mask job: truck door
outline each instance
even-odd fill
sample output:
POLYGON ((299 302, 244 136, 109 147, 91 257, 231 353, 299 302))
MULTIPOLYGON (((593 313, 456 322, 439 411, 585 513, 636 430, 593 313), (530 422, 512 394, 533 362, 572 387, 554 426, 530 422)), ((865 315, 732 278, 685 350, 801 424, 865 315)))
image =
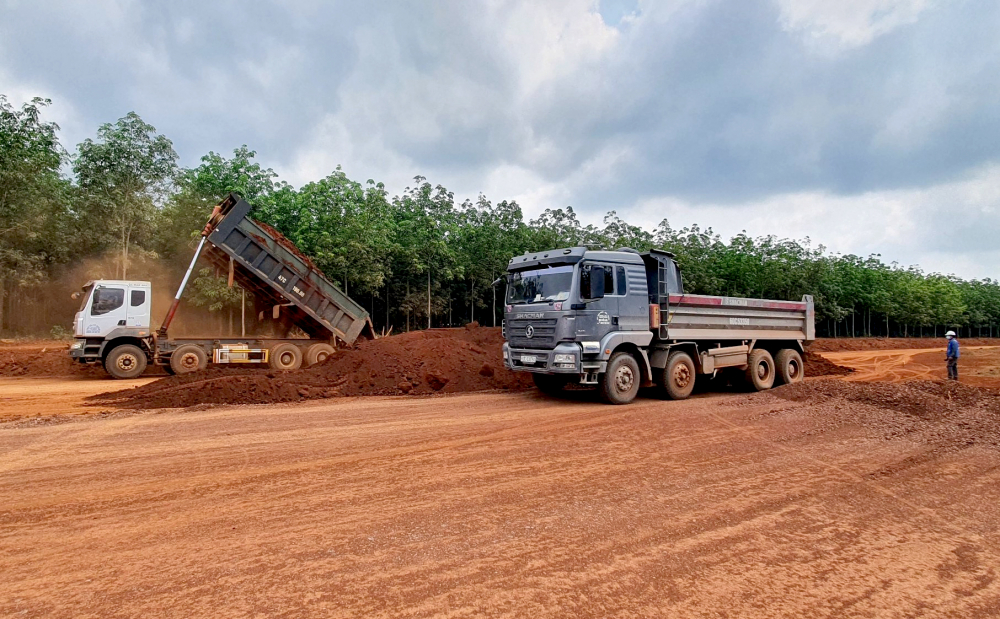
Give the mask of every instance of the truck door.
POLYGON ((129 286, 127 315, 126 320, 126 326, 130 327, 145 328, 149 327, 150 323, 150 314, 151 300, 150 289, 145 286, 129 286))
POLYGON ((581 289, 589 285, 589 267, 600 266, 604 271, 604 284, 605 296, 600 299, 587 302, 583 311, 578 314, 576 325, 577 336, 600 341, 607 333, 620 329, 617 325, 619 317, 619 301, 615 278, 615 265, 604 263, 587 263, 581 272, 581 289))
POLYGON ((93 293, 92 299, 88 313, 85 335, 89 337, 103 337, 126 322, 127 310, 125 300, 127 287, 115 285, 97 285, 93 293))

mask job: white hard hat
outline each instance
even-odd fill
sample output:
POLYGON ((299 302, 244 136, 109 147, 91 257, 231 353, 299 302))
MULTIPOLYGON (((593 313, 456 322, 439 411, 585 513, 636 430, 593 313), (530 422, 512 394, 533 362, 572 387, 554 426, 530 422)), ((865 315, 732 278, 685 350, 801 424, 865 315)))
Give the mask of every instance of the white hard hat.
POLYGON ((957 334, 953 331, 950 330, 945 333, 946 338, 947 337, 955 337, 956 335, 957 334))

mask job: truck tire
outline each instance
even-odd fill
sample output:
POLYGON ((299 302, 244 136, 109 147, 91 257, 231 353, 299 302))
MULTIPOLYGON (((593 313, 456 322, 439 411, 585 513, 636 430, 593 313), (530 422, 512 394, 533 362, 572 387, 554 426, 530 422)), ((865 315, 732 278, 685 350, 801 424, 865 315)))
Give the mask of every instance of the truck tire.
POLYGON ((129 379, 139 377, 147 367, 147 360, 145 352, 137 346, 129 344, 125 344, 114 347, 106 357, 104 363, 105 370, 115 379, 129 379))
POLYGON ((169 361, 169 366, 172 373, 177 375, 186 374, 202 370, 206 368, 208 364, 207 354, 202 347, 195 344, 185 344, 180 346, 172 352, 169 361))
POLYGON ((555 395, 561 392, 568 382, 567 377, 560 375, 550 375, 533 373, 532 376, 534 383, 540 392, 549 395, 555 395))
POLYGON ((779 384, 791 384, 804 381, 804 364, 801 355, 795 349, 781 349, 777 354, 775 360, 777 373, 776 380, 779 384))
POLYGON ((641 376, 638 363, 633 356, 626 352, 613 353, 608 362, 607 371, 599 377, 599 392, 603 400, 608 403, 617 405, 630 403, 637 395, 641 380, 641 376))
POLYGON ((771 355, 768 351, 761 349, 755 349, 748 355, 748 367, 745 372, 745 378, 749 387, 756 391, 761 391, 769 389, 773 386, 775 379, 775 364, 771 355))
POLYGON ((288 343, 284 343, 272 348, 270 352, 268 364, 271 369, 285 371, 291 371, 299 369, 302 365, 302 353, 298 346, 288 343))
POLYGON ((309 367, 326 361, 334 352, 333 346, 323 343, 312 344, 306 351, 305 358, 306 367, 309 367))
POLYGON ((669 398, 675 400, 682 400, 688 398, 691 394, 695 385, 696 377, 696 368, 693 360, 687 352, 675 351, 669 355, 668 359, 661 378, 661 386, 669 398))

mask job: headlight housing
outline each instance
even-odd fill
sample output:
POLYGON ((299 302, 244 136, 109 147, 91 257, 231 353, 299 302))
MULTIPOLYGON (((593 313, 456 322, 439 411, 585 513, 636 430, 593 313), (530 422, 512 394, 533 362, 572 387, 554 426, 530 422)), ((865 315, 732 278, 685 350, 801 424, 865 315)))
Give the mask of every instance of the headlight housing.
POLYGON ((71 350, 76 350, 80 349, 84 347, 84 342, 82 341, 75 341, 70 347, 71 350))
POLYGON ((559 364, 575 364, 576 359, 574 354, 555 354, 553 360, 554 363, 559 364))

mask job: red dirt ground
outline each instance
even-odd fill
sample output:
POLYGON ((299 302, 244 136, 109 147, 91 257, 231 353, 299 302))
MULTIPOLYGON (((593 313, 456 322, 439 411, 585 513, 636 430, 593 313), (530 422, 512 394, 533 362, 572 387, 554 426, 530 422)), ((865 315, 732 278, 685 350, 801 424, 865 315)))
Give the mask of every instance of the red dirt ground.
MULTIPOLYGON (((814 341, 807 349, 811 352, 866 351, 871 350, 915 349, 925 349, 938 347, 943 351, 947 342, 944 337, 934 338, 926 338, 820 338, 814 341)), ((959 340, 962 346, 1000 346, 1000 338, 968 338, 959 340)))

